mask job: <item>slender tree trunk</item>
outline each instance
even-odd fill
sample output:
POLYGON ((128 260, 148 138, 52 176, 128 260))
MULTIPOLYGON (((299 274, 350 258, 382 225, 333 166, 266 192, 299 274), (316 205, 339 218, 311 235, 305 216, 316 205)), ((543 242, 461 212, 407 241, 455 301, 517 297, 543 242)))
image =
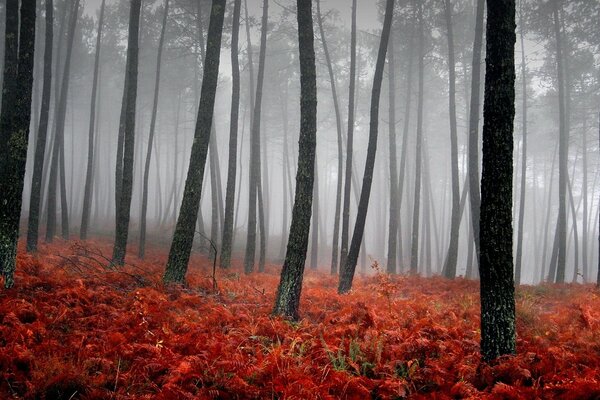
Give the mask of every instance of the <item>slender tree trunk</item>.
POLYGON ((448 47, 449 81, 449 101, 451 152, 451 171, 452 193, 452 208, 451 217, 450 240, 448 252, 447 262, 444 266, 444 277, 452 279, 456 276, 456 268, 458 253, 458 249, 460 222, 459 212, 460 202, 459 171, 458 150, 457 118, 456 113, 456 73, 454 49, 454 41, 452 21, 452 6, 450 0, 445 0, 445 16, 447 28, 448 47))
POLYGON ((221 44, 225 7, 225 0, 213 0, 212 4, 208 36, 201 95, 199 106, 194 139, 182 203, 164 276, 164 281, 180 283, 184 281, 191 252, 200 203, 203 180, 207 157, 213 120, 213 116, 219 69, 221 44))
POLYGON ((55 223, 56 214, 57 180, 60 171, 61 197, 62 235, 65 240, 69 237, 68 206, 66 202, 64 160, 64 134, 68 93, 69 89, 71 59, 75 32, 78 16, 80 1, 75 0, 71 8, 67 40, 67 50, 65 58, 62 80, 61 81, 59 102, 56 106, 55 119, 55 138, 53 148, 48 191, 48 215, 46 237, 46 241, 51 242, 55 234, 56 228, 55 223))
POLYGON ((350 205, 350 196, 352 180, 354 123, 356 84, 356 76, 357 18, 357 0, 353 0, 352 5, 352 22, 351 33, 349 91, 348 110, 348 119, 347 132, 345 176, 343 201, 342 220, 342 227, 340 251, 340 266, 342 267, 346 264, 346 260, 348 253, 348 240, 350 227, 349 223, 350 205))
POLYGON ((43 85, 40 115, 35 150, 34 163, 30 196, 30 205, 28 222, 27 247, 27 252, 36 252, 38 243, 42 184, 43 168, 46 147, 49 118, 49 113, 51 97, 52 65, 54 18, 54 9, 53 0, 46 0, 45 8, 46 12, 45 19, 45 39, 43 77, 43 85))
POLYGON ((570 202, 571 213, 573 221, 572 224, 574 243, 574 264, 573 277, 572 282, 575 283, 577 282, 578 271, 579 255, 579 239, 577 225, 577 211, 575 208, 572 189, 571 178, 569 178, 567 183, 568 185, 568 191, 570 202))
POLYGON ((228 172, 226 192, 225 211, 220 263, 221 268, 230 268, 233 237, 233 233, 235 192, 235 187, 237 172, 237 156, 239 115, 240 101, 240 73, 238 49, 239 45, 240 16, 241 12, 241 0, 234 0, 234 6, 232 26, 231 51, 232 79, 232 94, 230 124, 229 155, 228 162, 228 172))
POLYGON ((330 55, 328 46, 325 34, 320 6, 320 0, 316 0, 317 10, 317 19, 330 81, 331 89, 336 121, 338 156, 336 194, 336 205, 334 217, 334 223, 332 243, 331 274, 334 275, 338 273, 338 264, 339 242, 342 193, 343 173, 343 168, 342 121, 337 92, 337 86, 330 55))
POLYGON ((417 273, 419 264, 418 260, 419 238, 419 222, 421 187, 422 153, 423 133, 423 112, 424 90, 424 29, 423 6, 419 2, 417 14, 417 18, 419 25, 419 42, 418 46, 419 52, 419 86, 417 112, 416 150, 415 185, 412 228, 411 259, 411 273, 417 273))
POLYGON ((487 47, 483 139, 483 162, 481 188, 480 242, 481 246, 480 263, 481 278, 480 285, 481 309, 481 353, 484 360, 489 361, 506 354, 513 354, 515 350, 515 310, 514 291, 512 215, 513 129, 515 109, 515 91, 514 48, 516 40, 515 29, 515 0, 499 0, 488 3, 487 47))
POLYGON ((5 57, 3 100, 7 98, 0 116, 0 272, 4 280, 5 289, 14 286, 14 277, 22 200, 31 115, 32 90, 33 86, 36 16, 36 0, 21 0, 20 21, 17 15, 17 1, 7 0, 5 46, 7 50, 5 57), (9 84, 9 79, 14 79, 14 84, 9 84), (16 36, 19 28, 19 38, 18 43, 16 36))
POLYGON ((517 246, 515 266, 515 285, 520 285, 521 281, 522 269, 523 236, 524 216, 526 196, 527 150, 527 72, 525 55, 524 32, 524 27, 523 12, 525 0, 521 0, 520 7, 520 32, 521 54, 522 92, 522 131, 523 135, 522 140, 521 183, 518 227, 517 240, 517 246))
POLYGON ((117 204, 115 237, 112 260, 115 265, 124 265, 126 252, 131 207, 131 201, 133 185, 133 174, 135 143, 135 125, 137 92, 138 70, 139 36, 141 0, 132 0, 130 9, 126 75, 124 88, 127 92, 125 96, 126 103, 124 108, 125 112, 124 123, 122 170, 121 195, 117 204))
POLYGON ((299 317, 298 313, 310 225, 314 177, 317 123, 317 91, 313 24, 312 15, 312 1, 297 0, 298 38, 299 36, 301 96, 301 120, 299 144, 298 171, 296 178, 296 192, 286 256, 281 275, 281 279, 278 287, 273 314, 295 319, 299 317))
POLYGON ((259 65, 257 83, 252 122, 249 177, 249 191, 248 226, 244 267, 246 273, 251 273, 254 269, 256 242, 257 220, 257 204, 258 190, 260 178, 260 137, 263 87, 265 71, 266 52, 268 21, 268 0, 263 0, 263 11, 261 33, 261 45, 259 59, 259 65))
POLYGON ((588 282, 589 277, 588 260, 588 243, 589 239, 588 234, 588 216, 589 212, 588 205, 588 177, 587 142, 587 116, 584 115, 582 131, 582 157, 583 177, 582 175, 583 182, 582 186, 583 208, 582 245, 582 273, 584 282, 588 282))
POLYGON ((400 202, 398 196, 397 146, 396 145, 396 104, 395 60, 394 38, 391 34, 388 52, 388 104, 389 108, 388 115, 389 162, 390 186, 390 195, 388 237, 387 272, 394 275, 397 271, 397 252, 398 230, 399 208, 400 202))
POLYGON ((94 71, 92 87, 89 128, 88 145, 88 159, 85 184, 80 235, 81 240, 86 240, 87 238, 91 208, 93 183, 94 177, 94 165, 95 151, 94 147, 95 137, 95 132, 96 106, 98 85, 99 67, 102 34, 105 6, 105 0, 102 0, 98 25, 94 71))
POLYGON ((360 247, 363 240, 364 230, 368 208, 373 176, 377 145, 379 114, 379 108, 381 89, 386 56, 390 37, 394 6, 394 0, 387 0, 386 5, 385 17, 379 49, 374 77, 371 102, 370 119, 370 127, 366 161, 363 179, 363 184, 358 207, 358 211, 350 248, 346 260, 341 272, 338 289, 338 293, 346 293, 351 289, 360 247))
POLYGON ((484 30, 484 12, 486 0, 477 0, 476 13, 475 34, 473 51, 471 89, 469 125, 468 156, 469 191, 471 211, 471 219, 475 244, 476 258, 479 264, 480 246, 479 234, 480 212, 480 199, 479 146, 479 126, 481 106, 480 105, 481 83, 481 66, 484 30))
POLYGON ((312 212, 311 235, 311 248, 310 267, 312 270, 316 270, 318 266, 318 258, 319 236, 319 184, 318 175, 319 177, 318 168, 317 153, 315 150, 315 158, 314 162, 315 166, 314 177, 313 198, 312 205, 312 212))
POLYGON ((169 7, 169 0, 165 0, 164 7, 164 11, 161 30, 159 39, 157 57, 154 92, 153 105, 151 117, 150 128, 147 151, 144 168, 142 198, 140 224, 139 252, 138 254, 139 258, 144 258, 145 254, 147 222, 148 192, 148 185, 152 152, 154 141, 156 122, 160 89, 161 70, 162 62, 162 57, 169 7))

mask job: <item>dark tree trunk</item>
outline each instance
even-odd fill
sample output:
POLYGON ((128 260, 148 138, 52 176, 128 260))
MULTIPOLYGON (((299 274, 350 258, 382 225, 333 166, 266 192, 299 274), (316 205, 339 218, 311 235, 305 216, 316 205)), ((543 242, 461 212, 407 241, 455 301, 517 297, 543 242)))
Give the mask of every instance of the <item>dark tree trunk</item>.
POLYGON ((341 207, 343 174, 343 168, 342 123, 338 97, 337 92, 337 86, 327 42, 325 35, 320 5, 320 0, 316 0, 317 10, 317 19, 322 43, 330 81, 336 121, 337 135, 338 158, 337 171, 336 200, 336 205, 334 217, 334 224, 332 244, 331 274, 337 274, 338 270, 338 259, 339 245, 340 223, 341 207))
POLYGON ((480 248, 479 230, 480 216, 480 193, 479 152, 479 129, 480 113, 481 109, 480 104, 481 82, 481 64, 484 30, 484 18, 485 0, 478 0, 476 8, 475 36, 474 40, 473 51, 471 89, 469 112, 468 166, 470 206, 472 227, 475 244, 475 249, 477 262, 479 262, 480 248))
POLYGON ((420 2, 418 6, 417 17, 419 28, 419 42, 418 46, 419 50, 419 89, 418 94, 417 117, 416 146, 415 186, 413 210, 412 232, 411 251, 411 258, 410 267, 411 273, 417 273, 418 269, 419 230, 419 219, 420 207, 421 185, 422 153, 423 133, 423 112, 424 90, 424 27, 423 6, 420 2))
POLYGON ((131 201, 133 185, 133 174, 135 143, 135 125, 137 92, 138 70, 139 36, 141 0, 131 0, 126 69, 126 75, 124 87, 126 91, 124 112, 125 110, 124 124, 122 169, 121 195, 117 203, 116 214, 116 226, 112 260, 115 265, 124 265, 126 252, 131 207, 131 201))
POLYGON ((219 71, 221 42, 225 9, 225 0, 213 0, 212 4, 208 36, 201 95, 199 106, 194 139, 182 203, 166 268, 163 278, 165 282, 184 282, 193 243, 196 223, 198 216, 203 180, 207 157, 213 120, 214 105, 219 71))
POLYGON ((64 239, 68 239, 69 234, 68 205, 66 200, 64 158, 64 134, 68 94, 69 90, 71 61, 73 45, 78 16, 80 1, 76 0, 71 7, 71 11, 67 39, 67 50, 64 63, 62 80, 61 81, 59 102, 56 106, 55 120, 55 134, 50 171, 50 175, 48 187, 48 212, 46 236, 46 241, 51 242, 56 232, 57 180, 60 172, 61 198, 61 221, 62 235, 64 239))
POLYGON ((520 24, 521 61, 522 87, 522 140, 521 184, 520 193, 519 216, 517 235, 517 245, 515 265, 515 285, 520 285, 521 281, 522 269, 523 236, 524 216, 526 193, 527 152, 527 73, 524 42, 524 27, 523 12, 525 0, 521 0, 520 7, 520 24))
POLYGON ((341 270, 338 291, 340 293, 347 293, 351 288, 359 253, 363 237, 371 190, 377 145, 379 114, 379 108, 381 89, 385 64, 386 55, 388 47, 394 10, 394 0, 387 0, 386 7, 385 16, 374 77, 371 102, 370 117, 370 127, 366 161, 363 179, 363 184, 359 201, 357 217, 351 244, 346 261, 341 270))
POLYGON ((447 261, 444 267, 444 276, 451 279, 455 278, 457 261, 460 223, 460 198, 459 177, 458 144, 456 107, 456 73, 454 49, 454 39, 452 21, 452 5, 450 0, 445 0, 445 16, 447 28, 449 76, 449 110, 450 120, 451 166, 452 202, 450 236, 450 241, 448 251, 447 261))
POLYGON ((314 162, 315 166, 314 177, 314 186, 313 191, 312 212, 311 237, 311 246, 310 269, 316 270, 318 266, 318 257, 319 235, 319 192, 318 169, 318 164, 316 150, 315 153, 315 158, 314 162))
POLYGON ((226 191, 225 212, 222 241, 220 264, 222 268, 230 268, 233 237, 233 233, 235 192, 235 187, 237 171, 237 160, 238 134, 240 99, 240 73, 238 49, 239 45, 240 18, 241 10, 241 0, 234 0, 234 6, 232 26, 231 51, 232 79, 232 94, 230 124, 229 153, 228 162, 228 173, 226 191))
POLYGON ((301 120, 299 144, 298 170, 296 178, 296 191, 289 237, 286 255, 277 292, 273 314, 293 319, 299 319, 299 306, 304 268, 309 237, 314 177, 317 122, 317 94, 316 73, 312 11, 312 1, 302 0, 297 0, 297 10, 301 90, 301 120))
POLYGON ((556 43, 556 54, 558 85, 559 109, 559 205, 557 233, 558 237, 556 242, 558 247, 556 276, 555 283, 563 283, 565 279, 566 257, 566 216, 568 161, 568 134, 566 124, 565 111, 564 74, 563 65, 562 46, 563 46, 560 29, 558 0, 553 0, 553 9, 555 37, 556 43))
POLYGON ((165 0, 162 24, 158 46, 154 93, 152 113, 151 116, 150 128, 146 158, 144 168, 140 225, 139 257, 144 259, 146 242, 147 218, 148 194, 148 185, 150 170, 150 166, 155 133, 156 121, 159 97, 162 60, 162 56, 169 8, 169 0, 165 0))
POLYGON ((105 0, 103 0, 101 5, 99 18, 94 69, 92 88, 90 114, 88 145, 88 157, 82 214, 82 218, 80 234, 81 240, 86 240, 88 233, 92 199, 92 192, 94 177, 94 168, 95 151, 94 147, 95 137, 95 126, 97 94, 101 43, 105 6, 105 0))
POLYGON ((43 77, 43 84, 40 116, 36 142, 30 199, 30 205, 28 222, 27 247, 27 252, 36 252, 38 243, 39 233, 40 210, 43 170, 48 130, 51 95, 52 68, 54 11, 53 0, 46 0, 45 8, 46 12, 45 19, 45 39, 43 77))
POLYGON ((5 289, 14 286, 14 276, 21 209, 30 125, 33 82, 36 17, 36 0, 21 0, 20 21, 17 12, 17 1, 7 0, 6 19, 7 35, 5 35, 5 47, 8 51, 5 57, 5 66, 3 100, 7 99, 0 115, 0 271, 4 280, 5 289), (16 37, 17 29, 19 29, 19 38, 18 43, 16 37), (14 85, 9 83, 9 79, 14 79, 14 85), (17 47, 19 53, 14 54, 17 47))
POLYGON ((481 308, 481 353, 484 360, 489 361, 506 354, 513 354, 515 350, 515 314, 513 264, 512 254, 513 248, 512 215, 513 133, 515 88, 514 49, 516 40, 515 29, 515 0, 500 0, 488 3, 487 45, 483 137, 483 163, 481 189, 480 243, 481 247, 480 262, 481 281, 480 286, 481 308))
POLYGON ((345 175, 342 217, 342 228, 340 250, 340 269, 346 264, 346 259, 348 254, 349 234, 350 195, 352 182, 353 150, 354 123, 355 105, 356 68, 357 26, 357 0, 353 0, 352 7, 352 17, 350 59, 350 63, 348 115, 345 175))
POLYGON ((398 224, 399 209, 398 186, 397 156, 396 133, 396 101, 395 94, 396 90, 395 73, 395 55, 393 34, 391 35, 388 52, 388 120, 389 158, 390 188, 390 200, 389 213, 388 236, 388 245, 387 272, 394 275, 397 271, 397 256, 398 224))
POLYGON ((268 21, 268 0, 263 0, 263 9, 261 33, 261 44, 259 58, 259 63, 256 92, 256 96, 254 104, 251 133, 250 165, 249 172, 249 199, 247 236, 245 257, 244 262, 244 269, 246 273, 251 273, 254 269, 256 246, 257 216, 257 201, 260 178, 260 137, 263 87, 265 71, 266 52, 268 21))

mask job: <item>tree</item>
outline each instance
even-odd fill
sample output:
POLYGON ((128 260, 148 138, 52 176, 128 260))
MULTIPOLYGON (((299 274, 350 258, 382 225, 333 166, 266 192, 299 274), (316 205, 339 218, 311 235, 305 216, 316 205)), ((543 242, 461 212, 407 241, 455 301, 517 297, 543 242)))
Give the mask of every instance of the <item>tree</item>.
POLYGON ((17 0, 8 0, 6 4, 6 17, 4 86, 2 96, 3 105, 0 115, 0 271, 4 280, 5 289, 13 286, 22 199, 31 115, 31 104, 32 98, 36 17, 36 0, 22 0, 19 12, 17 0), (14 79, 14 84, 10 84, 10 79, 14 79))
POLYGON ((162 57, 167 20, 169 9, 169 0, 165 0, 162 23, 158 46, 156 66, 154 94, 147 150, 144 171, 143 181, 140 229, 139 257, 143 258, 145 254, 147 219, 148 193, 148 183, 150 171, 150 165, 154 140, 158 105, 160 89, 160 81, 161 75, 162 57))
MULTIPOLYGON (((133 172, 135 141, 135 120, 137 93, 139 45, 139 28, 140 22, 141 0, 131 0, 129 20, 129 27, 126 68, 126 75, 124 87, 124 95, 125 105, 121 110, 126 114, 120 118, 123 123, 123 143, 121 189, 119 198, 116 205, 116 226, 112 260, 115 265, 123 265, 125 261, 131 207, 131 201, 133 185, 133 172)), ((121 153, 116 156, 121 159, 121 153)))
POLYGON ((222 241, 220 264, 221 268, 226 268, 230 267, 233 236, 235 189, 237 170, 237 157, 239 114, 240 104, 240 78, 239 55, 239 38, 241 6, 241 0, 234 0, 234 6, 232 26, 231 47, 232 83, 232 94, 230 124, 229 155, 228 162, 228 170, 225 205, 225 212, 222 241))
POLYGON ((89 127, 88 144, 88 160, 86 172, 86 178, 84 190, 84 194, 80 235, 81 240, 86 240, 88 232, 91 209, 94 174, 94 163, 95 151, 94 146, 95 138, 96 116, 96 108, 98 84, 101 43, 105 9, 105 0, 102 0, 98 25, 98 31, 96 41, 96 50, 92 86, 89 127))
POLYGON ((254 270, 254 266, 256 245, 256 237, 257 219, 256 217, 258 193, 260 185, 260 136, 262 104, 263 90, 265 70, 268 22, 268 0, 263 0, 263 10, 261 32, 261 44, 259 56, 259 64, 253 114, 251 132, 251 140, 249 178, 249 197, 248 220, 246 249, 244 261, 244 269, 246 273, 250 273, 254 270))
POLYGON ((360 198, 358 206, 358 212, 348 256, 341 272, 338 289, 338 293, 347 293, 351 288, 359 252, 363 237, 370 196, 377 145, 379 114, 379 108, 381 89, 385 64, 386 54, 388 47, 393 17, 394 5, 394 0, 387 0, 384 22, 375 71, 372 91, 370 115, 370 127, 366 161, 360 198))
POLYGON ((511 354, 515 352, 515 313, 513 267, 512 253, 513 249, 512 214, 513 132, 515 88, 514 49, 516 40, 515 27, 515 0, 502 0, 488 3, 487 20, 486 69, 484 111, 483 144, 483 162, 481 188, 480 243, 481 247, 480 261, 481 331, 481 352, 484 360, 490 361, 504 354, 511 354))
POLYGON ((298 167, 296 179, 296 191, 286 255, 277 292, 273 314, 293 319, 298 319, 298 313, 310 226, 314 175, 317 123, 317 91, 312 6, 312 0, 297 0, 297 14, 300 63, 301 99, 301 119, 299 145, 298 167))
POLYGON ((43 80, 43 84, 40 116, 37 135, 32 178, 32 184, 30 196, 30 203, 28 223, 27 244, 27 252, 33 252, 37 251, 39 232, 40 208, 42 185, 42 178, 48 130, 52 74, 54 7, 53 0, 46 0, 45 8, 46 12, 45 17, 45 34, 43 80))
POLYGON ((448 52, 449 88, 449 103, 451 151, 451 164, 452 198, 450 240, 447 259, 444 268, 444 277, 452 279, 456 276, 456 268, 458 252, 458 247, 460 223, 460 199, 459 176, 458 146, 457 127, 456 104, 456 73, 454 49, 454 40, 452 16, 452 5, 450 0, 445 0, 445 15, 447 30, 448 52))
POLYGON ((342 218, 342 227, 340 251, 340 266, 345 265, 348 252, 349 221, 350 205, 350 196, 352 179, 354 121, 355 108, 356 76, 356 50, 357 42, 356 38, 357 24, 357 0, 353 0, 352 7, 352 22, 351 33, 350 56, 350 65, 348 111, 348 119, 346 145, 346 158, 342 218))
POLYGON ((331 274, 337 274, 338 270, 339 237, 340 229, 340 221, 343 175, 343 163, 342 124, 335 76, 327 42, 323 26, 323 20, 320 7, 320 0, 316 0, 317 10, 317 20, 329 76, 336 120, 338 156, 337 172, 336 205, 334 219, 334 224, 332 244, 332 249, 331 274))
POLYGON ((207 41, 207 45, 201 93, 195 130, 190 160, 181 207, 163 279, 166 282, 182 283, 184 282, 193 243, 196 223, 198 216, 204 174, 207 158, 213 120, 214 105, 219 73, 221 43, 225 9, 225 0, 213 0, 211 10, 207 41))
POLYGON ((395 55, 393 34, 389 42, 388 57, 388 120, 389 159, 390 181, 390 204, 389 208, 388 241, 387 273, 395 274, 397 265, 398 222, 400 203, 398 196, 397 146, 396 143, 396 99, 395 94, 396 90, 395 69, 395 55))

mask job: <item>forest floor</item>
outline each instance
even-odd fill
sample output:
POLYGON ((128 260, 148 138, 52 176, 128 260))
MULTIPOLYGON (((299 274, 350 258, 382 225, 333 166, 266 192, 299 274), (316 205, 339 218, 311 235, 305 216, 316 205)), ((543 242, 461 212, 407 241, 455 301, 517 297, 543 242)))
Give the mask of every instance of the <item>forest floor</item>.
POLYGON ((15 289, 0 291, 0 398, 65 399, 123 399, 130 398, 175 399, 268 399, 524 398, 600 399, 600 294, 590 285, 520 287, 517 292, 517 354, 488 366, 479 359, 479 283, 461 279, 450 281, 439 278, 398 277, 393 279, 377 272, 373 277, 357 277, 352 293, 342 296, 336 294, 337 278, 310 271, 305 276, 301 307, 302 321, 294 323, 270 316, 278 280, 278 267, 270 266, 267 273, 244 276, 239 265, 228 271, 216 270, 217 290, 213 290, 212 262, 199 256, 193 256, 186 288, 164 287, 160 281, 166 254, 153 249, 143 263, 133 258, 123 270, 108 270, 104 255, 110 255, 110 243, 101 242, 44 244, 36 258, 19 251, 15 289))

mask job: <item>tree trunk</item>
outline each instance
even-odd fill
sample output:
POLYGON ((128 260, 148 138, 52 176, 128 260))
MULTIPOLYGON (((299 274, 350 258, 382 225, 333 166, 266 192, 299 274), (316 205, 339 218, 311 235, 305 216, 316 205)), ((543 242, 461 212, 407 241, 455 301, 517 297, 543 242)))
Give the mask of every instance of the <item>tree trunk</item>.
POLYGON ((456 73, 454 49, 454 41, 452 21, 452 6, 450 0, 445 0, 445 16, 447 28, 448 47, 449 81, 449 110, 450 120, 451 166, 452 200, 450 239, 447 262, 444 266, 444 276, 451 279, 455 278, 457 261, 460 223, 459 210, 460 202, 458 144, 456 105, 456 73))
POLYGON ((357 217, 352 238, 351 244, 346 261, 341 272, 338 290, 340 294, 348 292, 351 288, 359 253, 360 247, 363 240, 364 230, 372 184, 377 145, 379 114, 379 108, 381 89, 385 64, 386 55, 388 47, 392 23, 394 6, 394 0, 387 0, 386 5, 385 17, 379 49, 374 77, 371 102, 369 139, 368 144, 366 161, 363 179, 363 183, 358 208, 357 217))
POLYGON ((352 182, 353 150, 354 122, 355 107, 356 77, 357 17, 357 0, 353 0, 352 5, 352 17, 350 57, 350 65, 348 111, 348 118, 346 148, 346 157, 343 207, 342 214, 342 227, 340 251, 340 268, 346 264, 346 260, 348 253, 349 221, 350 205, 350 195, 352 182))
POLYGON ((398 189, 397 155, 396 136, 396 100, 395 96, 396 92, 395 71, 395 60, 394 39, 392 34, 389 42, 388 57, 388 120, 389 160, 390 198, 389 213, 388 236, 387 273, 394 274, 397 272, 397 253, 399 206, 398 189))
POLYGON ((257 216, 257 201, 260 176, 260 137, 263 87, 265 71, 266 52, 268 21, 268 0, 263 0, 263 9, 261 33, 261 44, 259 58, 259 65, 256 92, 256 97, 254 103, 251 134, 250 165, 249 172, 249 199, 247 236, 245 257, 244 262, 244 269, 246 273, 251 273, 254 269, 256 246, 257 216))
POLYGON ((485 0, 477 0, 475 31, 472 66, 471 94, 469 110, 470 114, 469 119, 468 160, 469 192, 471 211, 471 220, 475 245, 476 259, 479 264, 480 246, 479 232, 480 214, 480 193, 479 152, 479 129, 480 113, 481 109, 480 104, 481 82, 481 64, 484 30, 484 18, 485 0))
POLYGON ((7 0, 5 46, 8 51, 5 56, 5 63, 3 97, 6 101, 0 115, 0 270, 6 289, 14 286, 14 277, 22 200, 31 115, 33 81, 36 17, 36 0, 21 0, 20 21, 17 14, 18 1, 7 0), (14 79, 14 84, 9 84, 9 79, 14 79), (19 40, 17 41, 17 29, 19 29, 19 40))
POLYGON ((329 76, 336 121, 337 135, 338 159, 337 170, 336 200, 336 205, 334 217, 334 223, 332 243, 332 253, 331 266, 330 270, 332 275, 338 274, 338 258, 339 246, 340 224, 343 175, 343 167, 342 122, 337 91, 337 86, 330 55, 324 30, 322 16, 320 6, 320 0, 316 0, 317 10, 317 19, 322 43, 327 67, 329 76))
POLYGON ((588 216, 589 212, 588 203, 588 181, 587 138, 587 115, 584 115, 582 133, 582 155, 583 177, 582 175, 583 182, 582 186, 583 208, 582 245, 582 269, 583 281, 587 283, 589 278, 588 259, 588 216))
POLYGON ((155 133, 156 121, 159 97, 162 59, 163 48, 169 8, 169 0, 165 0, 161 31, 159 39, 157 57, 155 80, 153 104, 148 141, 147 153, 144 168, 141 211, 140 224, 139 252, 138 256, 143 259, 145 255, 147 220, 148 192, 148 185, 151 159, 155 133))
POLYGON ((80 234, 81 240, 86 240, 87 238, 91 208, 93 183, 94 177, 94 170, 93 170, 95 154, 94 153, 96 108, 98 81, 102 31, 104 18, 105 0, 101 4, 96 45, 96 49, 91 99, 88 145, 88 157, 82 214, 82 218, 80 234))
POLYGON ((301 120, 299 146, 298 169, 296 179, 296 191, 289 237, 286 255, 277 292, 273 314, 293 319, 299 319, 298 313, 309 234, 314 180, 317 121, 317 91, 313 25, 312 14, 312 1, 297 0, 297 12, 300 61, 301 99, 301 120))
POLYGON ((69 89, 71 59, 75 32, 78 16, 80 1, 76 0, 71 8, 67 40, 67 47, 61 84, 59 101, 56 106, 55 121, 55 136, 53 148, 49 182, 48 187, 48 212, 46 237, 46 241, 51 242, 55 234, 56 228, 55 224, 56 222, 57 180, 60 172, 61 195, 62 235, 65 240, 69 237, 68 206, 66 203, 64 160, 64 134, 68 93, 69 89))
POLYGON ((228 162, 228 173, 226 191, 225 212, 222 241, 220 264, 221 268, 230 268, 233 237, 233 233, 235 192, 235 187, 237 171, 237 160, 238 134, 240 99, 240 73, 238 49, 239 45, 240 16, 241 12, 241 0, 234 0, 234 6, 232 26, 231 51, 232 79, 232 94, 230 124, 229 155, 228 162))
POLYGON ((121 193, 116 210, 116 225, 112 261, 116 265, 124 265, 126 252, 131 207, 131 201, 133 185, 133 175, 135 140, 135 125, 138 75, 139 35, 141 0, 132 0, 130 9, 126 72, 124 90, 126 90, 124 111, 125 111, 124 123, 123 132, 123 144, 121 193))
POLYGON ((212 4, 208 36, 201 95, 189 167, 181 207, 165 272, 163 278, 165 282, 184 282, 192 247, 199 208, 203 181, 213 120, 213 116, 219 69, 221 44, 225 7, 225 0, 213 0, 212 4))
POLYGON ((310 267, 312 270, 316 270, 318 266, 318 258, 319 236, 319 184, 318 175, 319 177, 318 168, 317 153, 315 150, 315 158, 314 162, 315 166, 314 177, 313 198, 312 205, 312 212, 311 235, 311 248, 310 267))
MULTIPOLYGON (((599 255, 598 260, 598 265, 597 278, 596 283, 597 287, 600 287, 600 255, 599 255)), ((599 243, 599 254, 600 254, 600 229, 599 231, 598 239, 599 243)), ((600 113, 599 115, 599 139, 600 137, 600 113)), ((600 209, 600 201, 599 204, 597 208, 600 209)), ((596 221, 600 221, 600 217, 596 219, 598 220, 596 221)), ((598 214, 599 216, 600 214, 600 213, 598 214)), ((600 222, 599 225, 600 227, 600 222)))
POLYGON ((40 116, 37 134, 30 197, 27 240, 27 252, 36 252, 38 243, 39 233, 40 209, 42 185, 43 167, 46 147, 49 118, 49 113, 51 97, 52 65, 53 42, 54 10, 53 0, 46 0, 45 8, 46 12, 45 19, 45 39, 43 77, 43 84, 40 116))
POLYGON ((480 243, 481 247, 480 262, 481 279, 480 284, 481 312, 481 353, 484 360, 489 361, 506 354, 513 354, 515 350, 515 312, 513 266, 512 198, 513 148, 513 128, 515 109, 515 91, 514 48, 516 40, 515 29, 515 0, 500 0, 488 3, 487 47, 484 112, 483 145, 483 162, 481 188, 480 243))
POLYGON ((423 7, 420 2, 418 6, 417 17, 419 28, 419 42, 418 46, 419 52, 419 86, 417 112, 416 150, 415 183, 412 229, 411 258, 410 267, 411 273, 417 273, 418 269, 419 230, 419 219, 420 207, 421 185, 422 153, 423 133, 423 112, 424 90, 424 26, 423 7))

